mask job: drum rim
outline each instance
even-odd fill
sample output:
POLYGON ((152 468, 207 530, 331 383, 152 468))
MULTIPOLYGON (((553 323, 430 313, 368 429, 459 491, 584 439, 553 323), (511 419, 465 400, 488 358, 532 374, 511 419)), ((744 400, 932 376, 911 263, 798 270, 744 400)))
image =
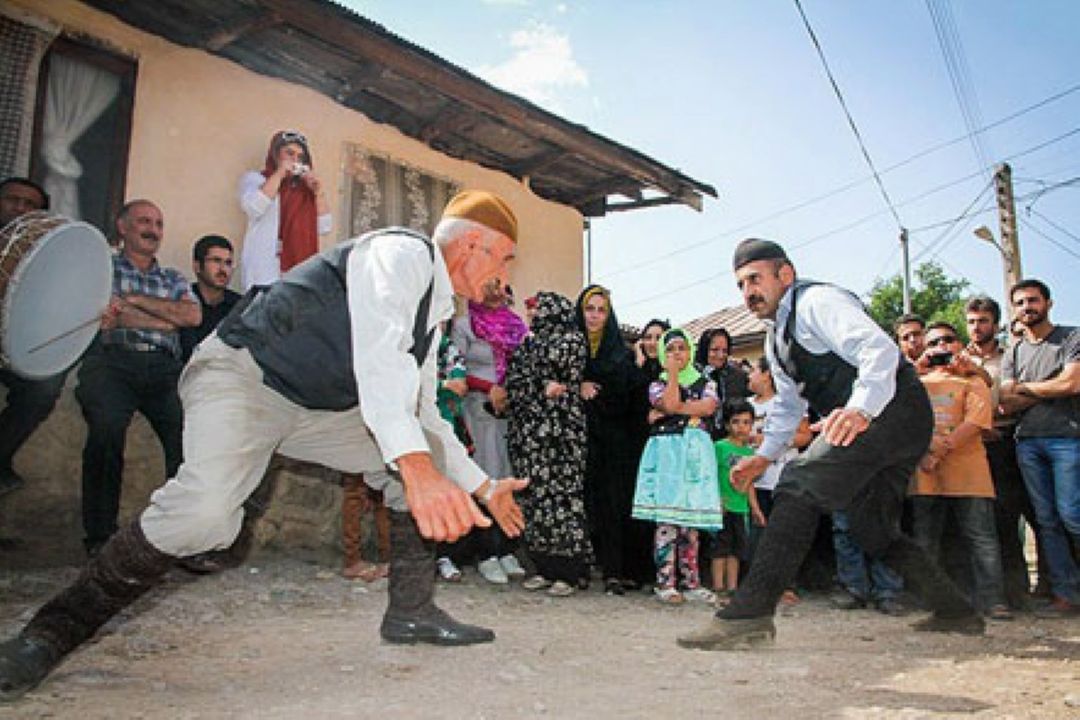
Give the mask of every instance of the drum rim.
POLYGON ((88 229, 92 237, 97 237, 107 249, 108 244, 103 233, 96 226, 81 220, 73 220, 65 216, 49 214, 44 211, 38 211, 20 217, 11 222, 16 223, 30 215, 42 215, 39 219, 53 219, 64 221, 54 226, 34 241, 28 252, 16 264, 6 285, 4 294, 0 297, 0 366, 14 370, 11 360, 11 353, 8 346, 7 334, 2 330, 10 325, 11 306, 14 294, 6 291, 12 287, 18 286, 19 282, 34 258, 48 242, 49 238, 54 234, 64 230, 75 229, 88 229))

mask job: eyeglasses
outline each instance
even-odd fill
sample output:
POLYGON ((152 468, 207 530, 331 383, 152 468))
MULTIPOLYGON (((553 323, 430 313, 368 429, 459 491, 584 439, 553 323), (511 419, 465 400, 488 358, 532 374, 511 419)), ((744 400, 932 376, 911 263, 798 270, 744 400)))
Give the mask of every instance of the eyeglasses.
POLYGON ((302 133, 295 130, 285 130, 280 133, 281 140, 286 143, 299 143, 306 146, 307 144, 307 137, 302 133))
POLYGON ((947 344, 951 344, 957 341, 957 336, 941 336, 931 340, 926 343, 927 347, 935 347, 947 344))

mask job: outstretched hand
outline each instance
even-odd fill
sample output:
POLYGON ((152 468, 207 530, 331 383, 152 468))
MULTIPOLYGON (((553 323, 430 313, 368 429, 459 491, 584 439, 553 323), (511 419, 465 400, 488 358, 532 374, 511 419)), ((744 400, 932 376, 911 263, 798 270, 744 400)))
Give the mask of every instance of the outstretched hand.
POLYGON ((498 481, 491 498, 487 503, 486 508, 508 537, 516 537, 521 534, 525 526, 523 513, 513 494, 525 488, 530 481, 526 478, 505 478, 498 481))
POLYGON ((491 526, 491 520, 483 514, 471 496, 452 482, 435 468, 430 455, 419 452, 406 454, 396 459, 405 489, 407 503, 422 536, 437 541, 453 542, 469 532, 474 526, 483 528, 491 526))
POLYGON ((769 466, 770 462, 765 456, 753 455, 739 460, 730 472, 730 481, 733 487, 740 492, 745 493, 756 478, 760 477, 769 466))

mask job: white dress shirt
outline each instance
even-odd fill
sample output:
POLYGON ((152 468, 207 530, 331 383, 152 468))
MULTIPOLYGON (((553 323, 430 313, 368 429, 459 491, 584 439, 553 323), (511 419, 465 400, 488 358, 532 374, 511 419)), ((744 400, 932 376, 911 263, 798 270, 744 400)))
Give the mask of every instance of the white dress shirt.
POLYGON ((443 257, 436 246, 433 265, 428 245, 411 236, 392 232, 365 235, 350 241, 356 244, 349 256, 346 280, 355 374, 363 419, 373 434, 387 464, 410 452, 430 452, 437 467, 463 489, 472 494, 488 477, 470 458, 454 434, 452 426, 441 417, 436 406, 437 357, 440 335, 439 324, 453 316, 453 290, 443 257), (426 357, 420 369, 409 351, 413 344, 413 328, 418 301, 435 278, 427 328, 436 331, 426 357))
MULTIPOLYGON (((873 417, 879 415, 895 394, 899 352, 895 344, 870 317, 857 299, 846 291, 830 285, 821 284, 808 287, 800 292, 797 307, 793 340, 809 352, 816 354, 832 352, 857 369, 857 375, 846 407, 861 410, 873 417)), ((797 385, 788 375, 775 356, 774 334, 786 326, 793 295, 793 286, 784 294, 778 307, 775 321, 765 320, 770 332, 764 344, 777 392, 776 402, 766 419, 763 441, 757 453, 771 460, 776 460, 785 452, 808 406, 797 385)))
MULTIPOLYGON (((255 285, 268 285, 281 277, 279 228, 280 220, 280 195, 271 199, 260 191, 267 179, 259 172, 252 171, 244 174, 239 183, 239 202, 249 221, 243 243, 241 262, 241 279, 244 293, 255 285)), ((317 231, 319 235, 325 235, 332 231, 332 214, 327 213, 317 216, 317 231)))

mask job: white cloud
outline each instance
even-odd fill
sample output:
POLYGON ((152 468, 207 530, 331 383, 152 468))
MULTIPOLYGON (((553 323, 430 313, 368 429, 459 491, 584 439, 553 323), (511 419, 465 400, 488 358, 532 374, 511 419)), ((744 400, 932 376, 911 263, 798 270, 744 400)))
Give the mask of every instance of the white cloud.
POLYGON ((535 23, 531 27, 515 31, 511 34, 509 43, 514 52, 513 56, 499 65, 479 67, 476 73, 489 82, 503 89, 520 95, 538 104, 554 108, 559 106, 558 92, 568 89, 588 87, 588 73, 575 61, 569 37, 558 32, 554 27, 541 23, 535 23))

